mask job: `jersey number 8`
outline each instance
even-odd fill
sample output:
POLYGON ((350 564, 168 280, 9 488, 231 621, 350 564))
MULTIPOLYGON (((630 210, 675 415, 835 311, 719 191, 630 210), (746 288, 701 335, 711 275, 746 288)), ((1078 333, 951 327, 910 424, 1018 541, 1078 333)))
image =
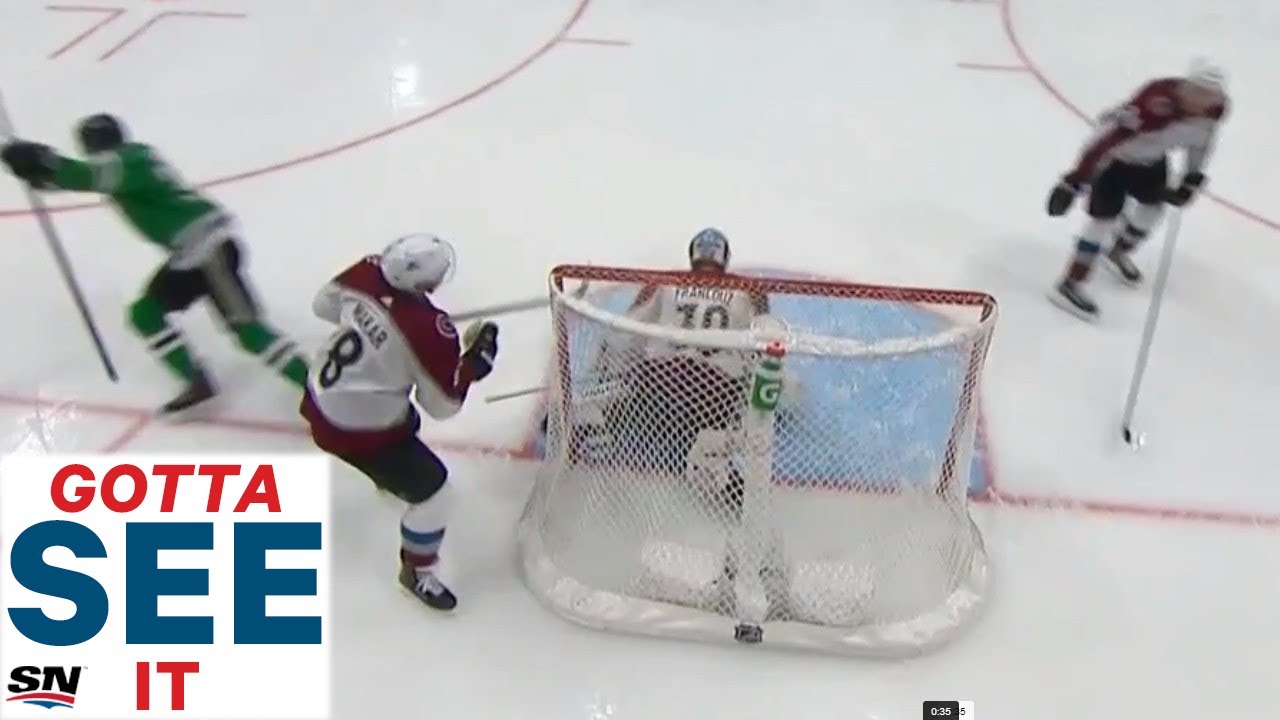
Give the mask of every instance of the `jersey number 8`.
POLYGON ((331 341, 325 360, 318 373, 318 383, 321 388, 327 389, 339 382, 345 369, 359 361, 364 354, 364 345, 360 334, 354 329, 348 329, 331 341))

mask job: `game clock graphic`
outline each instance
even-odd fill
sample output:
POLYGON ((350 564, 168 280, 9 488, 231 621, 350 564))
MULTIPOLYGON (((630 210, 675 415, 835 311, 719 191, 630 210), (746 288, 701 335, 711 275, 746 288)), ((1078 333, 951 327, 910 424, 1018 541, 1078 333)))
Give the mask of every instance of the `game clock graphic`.
POLYGON ((0 461, 0 675, 0 720, 70 716, 87 720, 185 716, 211 720, 327 720, 330 716, 330 650, 329 464, 323 456, 287 455, 185 455, 10 456, 0 461), (307 692, 287 690, 301 680, 307 692))
POLYGON ((966 720, 974 720, 975 716, 973 701, 924 701, 923 706, 922 717, 926 720, 953 720, 960 717, 966 720))

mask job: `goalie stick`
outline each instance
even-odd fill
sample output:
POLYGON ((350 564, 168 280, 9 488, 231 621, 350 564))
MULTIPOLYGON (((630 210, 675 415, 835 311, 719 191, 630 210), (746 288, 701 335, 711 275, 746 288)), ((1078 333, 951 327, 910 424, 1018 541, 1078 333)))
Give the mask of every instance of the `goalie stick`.
POLYGON ((1142 446, 1145 440, 1143 434, 1133 432, 1133 420, 1139 393, 1149 358, 1149 354, 1160 313, 1168 276, 1181 223, 1181 210, 1174 209, 1168 219, 1165 242, 1153 286, 1152 295, 1145 322, 1141 341, 1122 416, 1122 439, 1135 450, 1142 446))
MULTIPOLYGON (((80 287, 48 210, 39 194, 28 183, 22 182, 28 203, 37 220, 46 241, 54 257, 55 261, 93 343, 106 374, 112 382, 118 382, 119 378, 116 369, 85 300, 80 287)), ((7 142, 15 137, 15 131, 3 95, 0 95, 0 138, 7 142)))

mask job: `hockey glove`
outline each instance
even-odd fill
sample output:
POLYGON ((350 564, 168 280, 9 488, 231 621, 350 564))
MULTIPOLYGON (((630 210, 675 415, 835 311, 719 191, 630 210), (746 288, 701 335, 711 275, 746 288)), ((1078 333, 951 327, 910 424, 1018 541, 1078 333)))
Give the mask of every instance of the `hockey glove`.
POLYGON ((58 154, 51 148, 41 144, 18 140, 8 143, 0 151, 0 158, 14 176, 24 180, 35 187, 44 187, 53 177, 58 161, 58 154))
POLYGON ((463 336, 466 347, 461 358, 463 372, 473 381, 480 381, 484 379, 491 373, 498 350, 498 326, 491 322, 485 321, 469 327, 463 336))
POLYGON ((1075 198, 1081 190, 1082 184, 1063 177, 1051 191, 1046 204, 1047 213, 1053 217, 1062 216, 1069 210, 1075 198))
POLYGON ((1176 207, 1186 206, 1196 196, 1207 179, 1202 172, 1190 172, 1185 175, 1179 187, 1169 191, 1166 197, 1166 203, 1176 207))

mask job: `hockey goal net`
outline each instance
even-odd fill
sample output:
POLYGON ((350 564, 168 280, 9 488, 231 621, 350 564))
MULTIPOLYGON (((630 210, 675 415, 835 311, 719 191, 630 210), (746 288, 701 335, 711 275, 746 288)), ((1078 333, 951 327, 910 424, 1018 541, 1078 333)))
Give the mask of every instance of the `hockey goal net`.
POLYGON ((556 362, 549 390, 545 458, 518 528, 527 585, 547 606, 571 620, 597 628, 669 636, 756 642, 873 656, 913 656, 943 644, 974 617, 983 603, 990 574, 984 544, 967 508, 978 408, 978 385, 997 310, 995 300, 984 293, 876 286, 772 277, 718 275, 563 265, 550 275, 556 362), (625 311, 644 287, 731 289, 769 298, 768 311, 740 330, 675 327, 635 321, 625 311))

